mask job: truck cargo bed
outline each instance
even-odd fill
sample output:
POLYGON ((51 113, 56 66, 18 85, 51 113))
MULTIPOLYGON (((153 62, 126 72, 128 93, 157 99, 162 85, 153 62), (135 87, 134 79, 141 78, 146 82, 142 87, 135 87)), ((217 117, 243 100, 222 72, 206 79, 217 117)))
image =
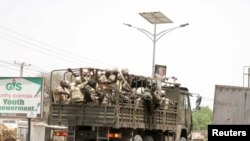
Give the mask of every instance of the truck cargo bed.
POLYGON ((71 125, 94 126, 105 126, 115 128, 135 128, 133 129, 139 128, 144 129, 169 130, 175 130, 176 126, 177 107, 173 106, 166 109, 159 109, 155 110, 153 115, 149 114, 142 105, 136 108, 134 104, 112 105, 102 105, 94 106, 90 104, 77 104, 71 103, 73 104, 51 104, 51 113, 49 117, 49 124, 56 125, 71 125))

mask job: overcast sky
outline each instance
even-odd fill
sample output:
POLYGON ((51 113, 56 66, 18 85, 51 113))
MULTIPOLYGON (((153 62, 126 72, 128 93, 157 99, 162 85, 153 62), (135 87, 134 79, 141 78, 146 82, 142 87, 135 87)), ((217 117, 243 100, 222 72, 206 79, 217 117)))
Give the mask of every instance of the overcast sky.
POLYGON ((174 76, 178 78, 178 82, 183 86, 187 87, 191 93, 198 93, 203 97, 202 106, 213 105, 214 90, 215 85, 228 85, 243 86, 243 66, 248 66, 250 58, 250 1, 248 0, 132 0, 37 0, 0 0, 0 45, 1 49, 0 62, 0 76, 20 76, 20 67, 13 62, 31 64, 31 66, 24 67, 24 76, 35 76, 42 72, 49 72, 54 69, 74 68, 83 67, 97 67, 105 69, 114 67, 121 68, 128 68, 131 73, 148 76, 150 76, 152 71, 153 45, 152 41, 142 33, 135 29, 127 27, 122 23, 128 23, 146 30, 153 33, 153 26, 137 13, 160 11, 173 21, 173 23, 157 25, 157 33, 166 29, 178 26, 185 23, 191 24, 186 27, 176 29, 162 37, 156 44, 156 51, 155 64, 167 65, 167 77, 174 76))

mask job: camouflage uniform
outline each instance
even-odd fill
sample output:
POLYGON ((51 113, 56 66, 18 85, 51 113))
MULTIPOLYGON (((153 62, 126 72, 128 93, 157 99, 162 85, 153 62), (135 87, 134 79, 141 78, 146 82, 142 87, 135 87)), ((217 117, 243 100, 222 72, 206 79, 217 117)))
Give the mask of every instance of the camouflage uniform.
POLYGON ((121 88, 120 88, 122 91, 131 92, 131 88, 129 82, 130 82, 129 77, 129 73, 128 69, 122 69, 120 75, 121 84, 121 88))
POLYGON ((128 102, 132 99, 130 99, 128 94, 130 94, 131 96, 132 92, 132 88, 130 86, 129 81, 130 83, 129 77, 129 73, 128 69, 124 68, 125 69, 121 69, 121 73, 118 75, 119 79, 120 86, 119 90, 120 88, 120 97, 123 103, 124 102, 128 102))
POLYGON ((89 93, 92 101, 93 101, 95 105, 98 105, 99 103, 99 96, 95 89, 89 85, 86 86, 87 89, 89 89, 89 93), (88 87, 89 87, 90 88, 88 88, 88 87))
POLYGON ((83 83, 76 82, 76 84, 71 86, 70 89, 71 97, 71 101, 74 102, 84 102, 85 100, 84 94, 82 93, 81 89, 85 87, 87 84, 87 82, 83 82, 83 83))
POLYGON ((99 103, 99 95, 96 91, 95 89, 96 87, 96 83, 94 79, 89 79, 87 85, 82 89, 84 89, 83 92, 85 96, 85 98, 87 102, 92 101, 94 102, 94 105, 98 105, 99 103))
POLYGON ((151 91, 152 95, 152 98, 154 106, 154 110, 155 109, 160 106, 161 106, 162 100, 163 100, 162 98, 161 87, 161 83, 158 79, 158 81, 152 80, 152 84, 151 88, 152 92, 151 91))
POLYGON ((154 106, 153 103, 153 98, 151 94, 151 90, 147 87, 146 87, 142 96, 144 106, 147 110, 150 115, 154 114, 153 113, 154 106))
POLYGON ((102 75, 99 80, 99 88, 97 89, 100 89, 100 100, 102 103, 103 104, 110 105, 111 103, 112 91, 111 86, 111 82, 109 81, 108 80, 106 76, 107 75, 102 75))
POLYGON ((108 81, 112 82, 111 83, 110 85, 111 91, 110 89, 111 95, 111 103, 114 103, 115 105, 116 93, 119 89, 120 83, 119 85, 118 76, 119 72, 117 68, 115 68, 111 70, 111 74, 108 79, 108 81))
POLYGON ((66 103, 66 104, 70 103, 70 85, 68 81, 63 80, 59 82, 61 83, 60 84, 61 88, 58 90, 58 94, 60 94, 60 102, 62 103, 66 103))
POLYGON ((136 92, 139 97, 136 100, 135 104, 138 108, 139 103, 142 101, 143 101, 143 104, 146 109, 151 116, 153 114, 153 110, 154 110, 157 99, 156 92, 156 88, 153 82, 151 81, 153 80, 148 79, 146 83, 146 87, 139 87, 136 92))
POLYGON ((80 74, 82 82, 87 82, 89 79, 89 73, 88 69, 80 69, 80 74))

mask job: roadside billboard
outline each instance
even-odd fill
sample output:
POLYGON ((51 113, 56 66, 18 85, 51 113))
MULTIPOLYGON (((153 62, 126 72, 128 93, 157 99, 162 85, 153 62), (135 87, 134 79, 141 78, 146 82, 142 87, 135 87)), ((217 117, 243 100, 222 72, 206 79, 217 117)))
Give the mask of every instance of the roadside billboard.
POLYGON ((32 115, 33 119, 35 117, 42 117, 43 97, 43 85, 44 81, 43 78, 37 77, 0 77, 0 116, 5 117, 26 117, 32 115))

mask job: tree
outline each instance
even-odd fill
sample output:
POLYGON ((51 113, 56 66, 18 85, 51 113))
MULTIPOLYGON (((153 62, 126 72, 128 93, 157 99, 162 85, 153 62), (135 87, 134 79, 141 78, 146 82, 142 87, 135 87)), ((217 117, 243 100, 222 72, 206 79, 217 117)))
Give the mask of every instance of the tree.
POLYGON ((196 111, 198 110, 193 110, 192 114, 193 120, 193 129, 196 130, 203 130, 207 129, 207 125, 212 123, 212 110, 207 106, 203 107, 201 107, 200 110, 196 111))

